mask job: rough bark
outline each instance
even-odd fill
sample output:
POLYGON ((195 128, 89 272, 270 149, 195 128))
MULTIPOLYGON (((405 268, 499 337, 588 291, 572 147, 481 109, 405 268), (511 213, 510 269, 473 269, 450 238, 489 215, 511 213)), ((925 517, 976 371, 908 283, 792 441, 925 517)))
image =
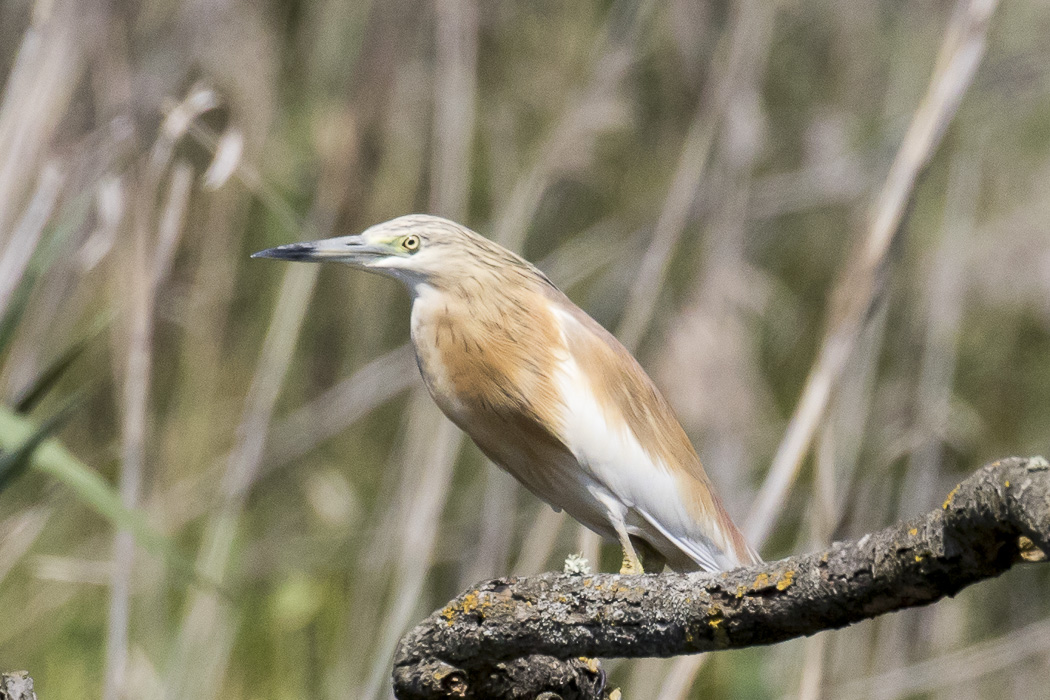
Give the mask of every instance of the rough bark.
POLYGON ((1022 559, 1022 536, 1050 553, 1050 464, 1043 458, 1008 458, 986 466, 952 490, 942 507, 922 517, 817 552, 729 572, 632 576, 551 574, 487 581, 465 592, 403 636, 394 660, 394 689, 399 699, 466 698, 535 698, 551 692, 563 698, 598 698, 606 692, 603 673, 591 657, 660 657, 769 644, 841 627, 895 610, 932 603, 978 581, 997 576, 1022 559))
POLYGON ((15 672, 7 672, 0 674, 0 700, 38 700, 34 691, 32 678, 24 671, 17 671, 15 672))

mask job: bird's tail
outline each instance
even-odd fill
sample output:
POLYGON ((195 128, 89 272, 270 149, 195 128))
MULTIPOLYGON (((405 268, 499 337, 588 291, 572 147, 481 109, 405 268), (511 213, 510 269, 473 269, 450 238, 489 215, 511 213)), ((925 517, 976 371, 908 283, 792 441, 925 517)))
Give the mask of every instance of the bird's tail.
POLYGON ((724 552, 727 565, 723 570, 761 564, 763 560, 758 553, 750 544, 741 530, 733 523, 728 514, 719 502, 718 509, 720 531, 724 536, 725 545, 724 552))
POLYGON ((690 535, 677 535, 670 532, 656 520, 643 511, 639 511, 648 522, 670 546, 660 546, 655 542, 650 543, 661 552, 673 570, 682 572, 691 571, 723 571, 762 563, 762 559, 731 520, 720 503, 716 501, 716 517, 709 520, 690 535))
POLYGON ((741 549, 727 551, 714 547, 708 547, 698 556, 691 548, 687 550, 676 543, 681 551, 681 556, 668 559, 668 563, 674 571, 683 573, 697 571, 705 571, 712 572, 725 571, 760 564, 764 561, 751 546, 744 542, 741 549))

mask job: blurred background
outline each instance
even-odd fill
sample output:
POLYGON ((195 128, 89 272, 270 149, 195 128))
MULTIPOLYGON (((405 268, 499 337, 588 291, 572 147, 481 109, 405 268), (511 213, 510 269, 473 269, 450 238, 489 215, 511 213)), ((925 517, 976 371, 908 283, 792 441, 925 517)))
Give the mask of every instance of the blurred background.
MULTIPOLYGON (((286 242, 351 233, 400 214, 429 211, 454 218, 535 260, 570 297, 628 344, 672 401, 736 522, 762 535, 753 507, 828 329, 833 289, 849 293, 848 260, 867 230, 875 200, 932 74, 955 4, 948 2, 806 2, 365 0, 0 0, 0 445, 5 447, 0 498, 0 668, 30 670, 41 698, 379 698, 389 696, 389 660, 400 633, 471 583, 489 577, 557 570, 568 553, 583 551, 596 569, 615 571, 619 557, 494 469, 430 404, 407 347, 409 302, 397 282, 341 269, 247 259, 250 252, 286 242), (29 469, 18 448, 53 433, 29 469)), ((989 28, 986 55, 924 178, 793 487, 781 497, 760 549, 767 560, 805 551, 937 508, 952 485, 992 458, 1050 450, 1050 6, 1021 0, 1001 5, 989 28)), ((1050 681, 1049 572, 1032 565, 967 590, 953 600, 781 645, 690 659, 605 663, 627 698, 1043 698, 1050 681)))

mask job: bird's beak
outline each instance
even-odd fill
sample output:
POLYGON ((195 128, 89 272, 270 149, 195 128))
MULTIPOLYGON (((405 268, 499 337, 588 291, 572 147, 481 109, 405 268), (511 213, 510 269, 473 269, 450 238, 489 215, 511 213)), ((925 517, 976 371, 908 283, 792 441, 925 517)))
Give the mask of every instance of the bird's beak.
POLYGON ((283 245, 257 252, 251 255, 252 258, 270 258, 282 260, 314 262, 341 262, 353 265, 364 266, 378 258, 390 256, 392 252, 388 246, 369 242, 362 235, 353 235, 307 242, 294 243, 283 245))

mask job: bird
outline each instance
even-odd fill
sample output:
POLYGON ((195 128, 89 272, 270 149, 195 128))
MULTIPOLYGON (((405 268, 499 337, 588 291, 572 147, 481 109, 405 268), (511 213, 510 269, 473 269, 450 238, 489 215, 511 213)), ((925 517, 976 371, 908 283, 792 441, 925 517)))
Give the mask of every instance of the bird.
POLYGON ((411 295, 410 336, 424 384, 443 413, 473 440, 487 457, 556 510, 562 510, 599 535, 619 542, 623 552, 621 575, 660 571, 667 565, 677 571, 720 571, 762 562, 730 518, 672 408, 632 354, 609 332, 562 293, 541 270, 510 250, 453 221, 432 215, 412 214, 374 225, 360 234, 287 244, 254 253, 251 257, 306 262, 335 262, 402 281, 411 295))

